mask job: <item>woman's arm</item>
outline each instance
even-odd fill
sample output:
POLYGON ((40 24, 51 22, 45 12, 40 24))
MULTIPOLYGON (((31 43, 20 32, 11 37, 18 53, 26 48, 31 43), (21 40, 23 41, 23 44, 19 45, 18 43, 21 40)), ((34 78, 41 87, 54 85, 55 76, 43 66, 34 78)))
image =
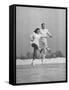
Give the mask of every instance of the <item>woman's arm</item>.
POLYGON ((31 41, 34 41, 34 35, 31 35, 31 41))
POLYGON ((34 41, 35 37, 35 33, 32 33, 31 38, 30 36, 32 43, 34 41))

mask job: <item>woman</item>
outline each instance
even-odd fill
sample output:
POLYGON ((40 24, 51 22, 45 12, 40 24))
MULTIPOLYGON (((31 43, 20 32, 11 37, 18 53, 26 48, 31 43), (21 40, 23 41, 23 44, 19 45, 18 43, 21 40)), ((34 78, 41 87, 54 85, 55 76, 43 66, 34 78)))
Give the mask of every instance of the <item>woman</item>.
POLYGON ((39 49, 39 40, 41 36, 40 31, 40 29, 38 27, 33 33, 31 36, 31 45, 33 48, 33 60, 39 57, 37 57, 37 52, 39 49))

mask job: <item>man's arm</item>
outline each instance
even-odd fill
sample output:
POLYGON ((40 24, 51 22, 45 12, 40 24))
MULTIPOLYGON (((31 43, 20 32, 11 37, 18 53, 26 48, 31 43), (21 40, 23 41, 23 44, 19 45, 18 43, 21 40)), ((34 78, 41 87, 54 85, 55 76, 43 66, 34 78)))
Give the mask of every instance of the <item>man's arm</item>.
POLYGON ((52 34, 48 31, 47 33, 50 38, 52 37, 52 34))

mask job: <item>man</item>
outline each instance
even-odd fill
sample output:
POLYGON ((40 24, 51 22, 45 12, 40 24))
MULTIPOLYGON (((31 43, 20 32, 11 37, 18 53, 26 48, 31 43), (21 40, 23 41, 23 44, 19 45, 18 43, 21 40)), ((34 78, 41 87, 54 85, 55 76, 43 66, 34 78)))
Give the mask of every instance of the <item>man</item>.
POLYGON ((46 30, 46 26, 45 23, 42 23, 41 26, 40 32, 42 36, 42 37, 39 42, 40 42, 40 46, 41 50, 40 50, 42 61, 42 63, 44 58, 45 60, 46 52, 51 50, 48 48, 47 39, 49 36, 51 39, 52 36, 50 32, 49 32, 47 28, 46 30))

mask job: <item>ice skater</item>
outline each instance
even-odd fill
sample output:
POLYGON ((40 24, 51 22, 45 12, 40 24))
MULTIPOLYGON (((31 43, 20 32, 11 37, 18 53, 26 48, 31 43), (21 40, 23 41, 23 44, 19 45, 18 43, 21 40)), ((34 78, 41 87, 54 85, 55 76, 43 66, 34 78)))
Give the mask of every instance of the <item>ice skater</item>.
POLYGON ((44 60, 47 52, 48 50, 50 53, 50 48, 48 47, 47 38, 50 37, 51 39, 52 35, 48 30, 47 28, 46 30, 46 26, 44 22, 43 24, 42 22, 40 32, 42 37, 40 38, 40 42, 39 40, 41 50, 40 50, 42 61, 43 63, 43 58, 44 60))
POLYGON ((32 34, 31 37, 31 45, 33 48, 33 59, 32 64, 33 62, 36 58, 38 58, 37 53, 39 51, 40 51, 39 45, 39 41, 41 37, 40 30, 40 28, 36 28, 32 34))

